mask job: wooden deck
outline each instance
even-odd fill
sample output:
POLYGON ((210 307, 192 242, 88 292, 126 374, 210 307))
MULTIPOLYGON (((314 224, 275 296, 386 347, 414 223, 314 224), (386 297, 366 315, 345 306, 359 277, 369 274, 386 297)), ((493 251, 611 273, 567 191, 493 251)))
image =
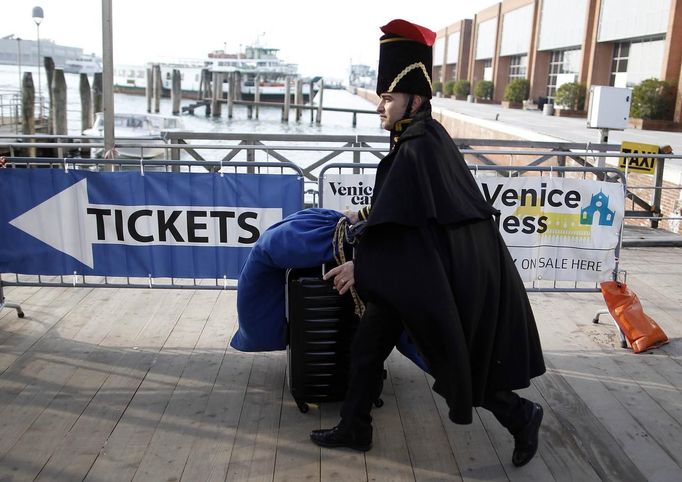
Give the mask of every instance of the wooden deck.
POLYGON ((0 311, 0 480, 184 481, 225 480, 302 481, 388 481, 503 480, 544 482, 554 480, 681 481, 682 471, 682 248, 628 248, 623 251, 622 267, 628 270, 628 283, 640 297, 647 313, 661 325, 672 341, 667 346, 639 356, 621 348, 608 314, 600 325, 591 324, 593 313, 604 306, 600 294, 531 294, 549 370, 524 393, 545 407, 539 454, 528 466, 518 469, 511 465, 512 440, 487 411, 479 410, 472 426, 458 426, 448 422, 443 401, 432 393, 428 377, 398 354, 390 356, 384 394, 385 407, 375 410, 374 448, 366 454, 345 450, 320 450, 307 439, 310 430, 335 424, 339 405, 313 406, 308 414, 299 413, 285 385, 286 353, 244 354, 226 347, 235 329, 235 292, 111 289, 37 288, 17 287, 5 290, 8 301, 21 302, 27 318, 19 319, 13 309, 0 311))

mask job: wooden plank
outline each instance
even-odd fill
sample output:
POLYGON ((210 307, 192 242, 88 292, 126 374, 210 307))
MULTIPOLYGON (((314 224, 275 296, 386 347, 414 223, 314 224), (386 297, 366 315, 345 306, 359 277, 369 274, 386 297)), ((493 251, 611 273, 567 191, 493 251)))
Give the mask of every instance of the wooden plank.
POLYGON ((410 460, 410 456, 402 424, 400 422, 400 414, 392 379, 394 368, 398 373, 401 368, 394 363, 394 359, 404 356, 394 350, 385 364, 388 375, 384 383, 381 397, 384 403, 383 407, 372 409, 374 431, 373 436, 373 449, 366 456, 367 475, 369 480, 390 482, 395 481, 414 481, 414 475, 410 460))
POLYGON ((247 390, 243 405, 233 449, 231 454, 226 481, 254 480, 271 481, 273 477, 277 444, 278 429, 282 402, 286 361, 286 354, 282 352, 270 352, 255 355, 247 390))
POLYGON ((318 405, 310 404, 308 413, 301 413, 291 395, 287 386, 285 386, 277 441, 276 460, 273 480, 280 482, 291 482, 320 480, 320 448, 310 440, 309 435, 312 430, 320 428, 320 409, 318 405))
POLYGON ((416 481, 432 481, 463 480, 449 444, 446 432, 439 414, 430 388, 431 382, 427 377, 425 373, 405 357, 395 357, 390 360, 393 386, 398 404, 398 409, 406 440, 416 481))
MULTIPOLYGON (((518 393, 524 397, 543 404, 544 414, 540 435, 540 442, 537 457, 541 457, 544 463, 551 473, 554 480, 559 481, 567 481, 578 480, 583 482, 603 480, 590 463, 581 447, 583 443, 575 434, 567 430, 561 419, 555 414, 555 405, 546 398, 544 394, 538 388, 538 381, 548 377, 546 375, 533 381, 530 387, 518 393)), ((558 397, 565 396, 563 391, 558 397)), ((580 404, 579 400, 574 404, 580 404)))
POLYGON ((99 454, 106 446, 107 439, 113 430, 148 371, 153 365, 162 342, 158 340, 159 336, 167 336, 176 322, 179 314, 191 296, 190 291, 172 292, 153 291, 153 298, 147 301, 148 313, 134 320, 140 327, 138 336, 127 346, 121 348, 123 355, 82 414, 60 443, 56 444, 54 452, 40 473, 38 479, 60 479, 79 480, 85 477, 99 454), (156 338, 156 343, 149 343, 156 338))
MULTIPOLYGON (((36 293, 41 288, 37 287, 20 286, 14 287, 3 286, 2 288, 5 296, 5 302, 21 304, 23 303, 36 293)), ((15 309, 6 307, 0 310, 0 340, 4 339, 5 331, 7 330, 7 326, 19 320, 15 309)))
MULTIPOLYGON (((75 423, 123 355, 123 351, 96 346, 109 338, 124 337, 132 337, 139 329, 128 315, 135 310, 148 304, 147 298, 139 297, 119 311, 112 309, 101 310, 96 317, 75 309, 69 316, 78 320, 77 324, 89 325, 82 318, 99 318, 89 324, 101 325, 99 330, 91 330, 89 336, 82 336, 78 339, 66 339, 60 350, 53 353, 37 353, 48 358, 63 377, 63 386, 48 378, 43 381, 47 392, 57 392, 44 408, 37 407, 39 414, 29 425, 5 456, 3 465, 7 466, 16 474, 32 479, 36 477, 44 465, 50 458, 55 447, 75 423), (30 454, 30 459, 26 459, 26 454, 30 454)), ((120 297, 112 299, 110 308, 120 306, 120 302, 124 295, 119 293, 120 297)))
POLYGON ((106 446, 99 454, 87 477, 98 481, 119 480, 132 480, 145 454, 171 398, 174 389, 188 361, 191 351, 200 335, 204 323, 198 323, 192 313, 202 310, 204 301, 195 290, 179 316, 170 333, 162 342, 162 347, 156 355, 149 370, 145 374, 144 378, 106 442, 106 446))
POLYGON ((252 354, 240 353, 229 347, 224 358, 214 386, 208 401, 203 423, 209 427, 205 436, 195 440, 183 473, 183 478, 187 480, 200 480, 216 482, 225 480, 231 453, 232 451, 254 356, 252 354))
MULTIPOLYGON (((554 316, 553 324, 548 322, 545 333, 552 331, 557 332, 555 336, 560 342, 555 348, 562 356, 555 367, 577 393, 589 409, 613 437, 630 459, 642 473, 646 474, 653 480, 668 480, 673 473, 679 473, 679 467, 646 432, 646 428, 628 408, 630 404, 625 401, 619 390, 618 381, 627 379, 627 375, 615 365, 611 359, 614 352, 603 353, 596 344, 579 329, 580 320, 591 317, 586 312, 580 317, 580 309, 593 295, 563 294, 552 297, 552 310, 555 312, 571 313, 572 322, 568 316, 554 316), (567 352, 575 352, 574 356, 565 356, 567 352), (571 338, 562 335, 571 332, 571 338)), ((637 386, 630 395, 640 403, 645 404, 651 399, 637 386)), ((589 319, 581 324, 592 323, 589 319)))
POLYGON ((25 303, 23 309, 27 314, 25 318, 18 321, 17 330, 2 341, 2 353, 0 353, 0 374, 7 370, 22 354, 30 349, 47 332, 56 324, 88 294, 88 289, 71 290, 60 288, 50 288, 39 291, 25 303))
POLYGON ((504 481, 508 480, 499 458, 482 423, 477 410, 474 412, 472 424, 468 425, 459 425, 451 422, 448 415, 449 409, 444 399, 436 394, 434 394, 438 410, 463 481, 476 481, 480 480, 493 481, 504 481))
POLYGON ((209 324, 214 327, 214 341, 202 336, 204 340, 211 342, 210 349, 222 352, 217 376, 209 394, 207 404, 198 427, 201 436, 195 437, 182 474, 185 480, 224 481, 235 436, 253 358, 251 354, 240 353, 227 345, 236 330, 236 292, 226 292, 221 294, 211 314, 213 320, 209 324))
MULTIPOLYGON (((8 364, 7 368, 0 376, 0 417, 2 417, 5 409, 10 406, 19 394, 38 379, 42 370, 51 363, 46 357, 36 356, 36 352, 42 351, 55 352, 54 346, 60 344, 62 340, 51 337, 45 337, 31 344, 26 342, 29 346, 27 351, 20 353, 18 348, 3 347, 3 350, 8 350, 5 354, 5 360, 8 364)), ((30 320, 32 326, 26 326, 17 329, 16 335, 17 345, 21 344, 29 336, 33 339, 36 335, 31 331, 37 331, 40 324, 48 325, 57 323, 56 317, 39 320, 30 320), (23 335, 26 330, 26 336, 23 335)))
MULTIPOLYGON (((366 466, 366 453, 356 451, 351 449, 343 448, 336 448, 332 449, 324 448, 317 448, 320 452, 320 476, 322 481, 329 482, 341 482, 368 481, 368 476, 366 466)), ((341 407, 341 403, 329 403, 320 405, 320 428, 331 428, 337 425, 340 419, 339 413, 341 407)))
POLYGON ((511 461, 513 451, 514 443, 512 435, 495 418, 492 413, 484 409, 478 409, 477 412, 494 448, 498 455, 499 460, 510 481, 536 481, 538 480, 549 481, 555 480, 540 453, 537 454, 528 464, 521 468, 514 467, 511 461))
POLYGON ((21 332, 16 335, 23 339, 16 344, 11 357, 20 358, 0 376, 0 398, 2 409, 0 413, 0 458, 8 452, 24 432, 50 403, 68 378, 72 375, 75 368, 65 363, 55 363, 55 359, 63 350, 68 350, 71 345, 70 341, 58 336, 43 336, 56 334, 53 328, 58 322, 65 329, 73 319, 78 325, 78 316, 64 318, 68 312, 89 290, 74 290, 68 295, 60 296, 61 303, 54 303, 50 296, 63 295, 63 289, 47 289, 44 298, 32 305, 33 314, 30 326, 26 327, 26 336, 21 332), (26 353, 19 352, 20 349, 27 349, 26 353))
MULTIPOLYGON (((623 378, 610 378, 607 383, 607 387, 628 411, 645 429, 648 437, 656 441, 661 447, 676 463, 682 474, 682 437, 678 434, 682 433, 682 426, 678 417, 682 412, 679 402, 682 398, 682 392, 676 387, 667 383, 658 373, 661 366, 651 367, 643 361, 649 354, 636 355, 629 350, 603 346, 604 353, 610 353, 608 360, 623 373, 623 378), (657 377, 661 383, 652 383, 657 377), (663 407, 659 400, 669 409, 663 407)), ((583 302, 577 308, 577 313, 589 314, 595 307, 583 302)), ((589 324, 582 327, 587 337, 598 328, 593 325, 589 324)), ((677 371, 674 367, 671 372, 679 372, 679 365, 677 371)))
POLYGON ((188 333, 188 342, 183 345, 192 352, 184 369, 172 392, 167 406, 136 472, 133 480, 147 481, 153 479, 165 480, 180 479, 195 437, 210 436, 211 432, 205 432, 200 425, 201 420, 205 411, 210 392, 214 384, 227 343, 227 331, 221 326, 224 322, 222 316, 212 316, 219 291, 200 291, 195 296, 196 302, 193 310, 189 314, 200 333, 195 342, 194 330, 188 333), (219 345, 219 350, 214 349, 219 345))

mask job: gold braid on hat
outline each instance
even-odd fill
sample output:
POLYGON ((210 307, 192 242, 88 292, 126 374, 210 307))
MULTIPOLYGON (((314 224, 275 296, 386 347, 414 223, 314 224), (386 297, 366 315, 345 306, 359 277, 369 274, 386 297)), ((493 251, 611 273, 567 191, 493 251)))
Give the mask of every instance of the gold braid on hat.
POLYGON ((393 90, 403 77, 411 71, 417 68, 420 68, 424 75, 430 87, 432 86, 431 80, 425 66, 422 62, 417 62, 409 65, 394 78, 387 91, 389 93, 393 92, 393 90))

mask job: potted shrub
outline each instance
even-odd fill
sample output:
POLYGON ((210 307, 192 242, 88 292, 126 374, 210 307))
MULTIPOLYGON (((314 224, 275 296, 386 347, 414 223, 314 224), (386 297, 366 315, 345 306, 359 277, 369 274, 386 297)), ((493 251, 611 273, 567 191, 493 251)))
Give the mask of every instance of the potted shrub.
POLYGON ((474 95, 476 103, 492 103, 493 89, 494 86, 492 81, 480 80, 475 84, 474 91, 474 95))
POLYGON ((633 88, 630 115, 630 124, 637 128, 659 130, 679 130, 681 126, 671 121, 674 110, 674 102, 675 94, 673 86, 669 83, 655 78, 651 78, 643 81, 633 88))
POLYGON ((504 95, 503 107, 510 108, 521 108, 524 100, 528 98, 530 86, 529 81, 526 79, 517 78, 510 81, 505 88, 504 95))
POLYGON ((453 94, 453 87, 454 81, 447 81, 444 85, 444 89, 443 93, 444 97, 451 97, 453 94))
POLYGON ((434 81, 432 84, 432 88, 433 94, 437 97, 441 97, 443 92, 443 86, 442 82, 438 81, 434 81))
POLYGON ((561 85, 557 90, 555 96, 555 106, 560 107, 555 110, 555 115, 561 116, 582 117, 586 117, 585 106, 585 99, 586 89, 585 85, 577 82, 569 82, 561 85))
POLYGON ((453 89, 453 94, 457 100, 466 100, 467 96, 470 94, 471 86, 470 82, 467 80, 458 80, 454 82, 452 89, 453 89))

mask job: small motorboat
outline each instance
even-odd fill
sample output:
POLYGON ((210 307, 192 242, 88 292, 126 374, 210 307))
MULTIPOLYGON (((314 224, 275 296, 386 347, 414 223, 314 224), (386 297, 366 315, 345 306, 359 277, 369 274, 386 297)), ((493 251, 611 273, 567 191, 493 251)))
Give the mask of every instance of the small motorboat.
MULTIPOLYGON (((115 157, 122 158, 148 159, 162 156, 166 151, 163 132, 183 130, 184 126, 182 120, 176 117, 148 114, 137 114, 115 113, 114 117, 115 157)), ((101 140, 103 136, 104 124, 104 116, 101 112, 96 114, 93 126, 83 132, 83 135, 101 140)), ((103 157, 103 149, 97 149, 93 151, 96 157, 103 157)))

